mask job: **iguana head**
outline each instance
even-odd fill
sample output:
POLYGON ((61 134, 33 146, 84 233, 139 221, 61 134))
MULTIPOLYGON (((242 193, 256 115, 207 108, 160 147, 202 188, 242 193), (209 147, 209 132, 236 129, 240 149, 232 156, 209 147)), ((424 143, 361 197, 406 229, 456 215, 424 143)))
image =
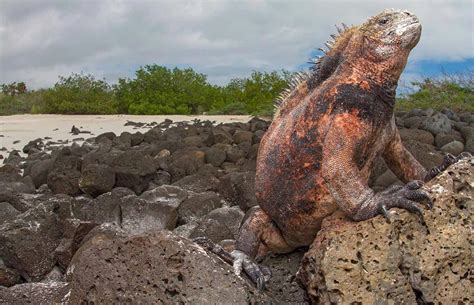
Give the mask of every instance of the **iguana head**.
POLYGON ((359 32, 363 39, 362 46, 364 55, 369 55, 372 60, 379 61, 391 60, 394 56, 407 56, 410 50, 414 48, 420 39, 421 33, 421 25, 417 17, 413 14, 405 10, 386 10, 381 13, 367 20, 364 24, 359 27, 359 32))

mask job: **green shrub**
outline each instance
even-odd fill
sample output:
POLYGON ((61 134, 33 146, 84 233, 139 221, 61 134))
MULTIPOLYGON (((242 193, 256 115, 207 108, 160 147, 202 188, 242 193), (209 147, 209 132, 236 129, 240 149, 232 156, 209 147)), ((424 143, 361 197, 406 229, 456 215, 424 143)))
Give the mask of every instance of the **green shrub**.
MULTIPOLYGON (((0 115, 23 113, 101 114, 123 113, 136 114, 249 114, 263 116, 272 116, 274 109, 273 105, 276 98, 288 84, 293 74, 287 71, 259 72, 254 70, 249 77, 232 79, 226 86, 218 86, 209 84, 205 75, 196 72, 192 69, 170 69, 155 64, 142 67, 136 71, 134 79, 121 79, 113 88, 103 80, 97 80, 91 75, 76 74, 66 77, 61 76, 53 88, 27 92, 24 82, 1 85, 0 100, 0 115)), ((412 91, 397 98, 396 110, 409 110, 415 108, 431 108, 438 110, 447 107, 456 111, 474 111, 474 78, 472 72, 455 76, 446 76, 441 79, 427 79, 412 83, 412 91)))
POLYGON ((249 78, 234 79, 230 81, 228 85, 223 88, 223 93, 224 103, 223 107, 228 107, 225 105, 239 105, 246 114, 261 115, 271 115, 274 110, 274 102, 278 95, 287 87, 289 82, 292 77, 292 73, 282 70, 283 71, 263 72, 253 71, 249 78))
POLYGON ((435 110, 440 110, 444 108, 448 108, 457 111, 467 111, 474 112, 474 77, 467 75, 460 75, 456 77, 450 77, 446 76, 441 79, 426 79, 414 82, 412 84, 417 90, 409 94, 404 95, 398 98, 396 108, 399 110, 410 110, 416 108, 426 109, 427 108, 431 108, 435 110))
POLYGON ((215 108, 210 111, 209 114, 216 114, 235 115, 244 115, 248 114, 245 108, 246 108, 246 104, 239 102, 229 104, 225 105, 220 108, 215 108))
POLYGON ((58 82, 51 88, 45 91, 43 95, 44 105, 43 109, 35 109, 35 111, 51 113, 72 114, 112 114, 117 112, 116 104, 114 100, 114 96, 110 86, 103 80, 96 80, 93 75, 73 74, 71 76, 65 77, 60 76, 58 82))
POLYGON ((0 93, 0 115, 10 115, 17 114, 32 113, 32 108, 39 109, 43 103, 43 90, 39 90, 37 91, 33 91, 16 94, 12 95, 0 93))
POLYGON ((155 64, 142 67, 136 72, 136 79, 119 79, 119 83, 115 88, 119 112, 123 113, 140 114, 199 114, 210 109, 213 98, 217 96, 218 89, 208 83, 205 75, 195 72, 192 68, 184 69, 175 68, 172 70, 155 64))

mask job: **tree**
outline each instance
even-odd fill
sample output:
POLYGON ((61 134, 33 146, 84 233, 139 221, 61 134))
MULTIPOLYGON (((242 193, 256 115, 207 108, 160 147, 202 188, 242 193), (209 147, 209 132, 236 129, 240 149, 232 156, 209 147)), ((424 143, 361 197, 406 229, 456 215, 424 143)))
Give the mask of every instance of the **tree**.
POLYGON ((13 97, 16 95, 23 94, 27 92, 27 88, 25 83, 23 82, 18 82, 20 83, 14 82, 13 82, 9 84, 2 84, 1 86, 3 94, 13 97))
POLYGON ((224 105, 220 107, 225 110, 236 110, 238 115, 242 112, 256 114, 271 115, 274 109, 273 105, 276 98, 288 85, 293 75, 291 72, 284 70, 280 71, 266 72, 253 71, 249 78, 235 79, 231 80, 224 90, 224 105))
POLYGON ((105 80, 98 80, 92 75, 77 74, 73 74, 67 77, 59 76, 59 81, 55 84, 53 88, 48 89, 44 94, 45 111, 49 113, 78 114, 105 114, 116 113, 117 111, 112 90, 105 80))
POLYGON ((136 71, 135 75, 135 79, 120 79, 115 89, 119 110, 122 113, 145 114, 199 114, 210 109, 212 99, 218 96, 219 90, 217 87, 213 86, 208 83, 205 75, 195 72, 192 68, 183 69, 175 68, 171 70, 165 67, 154 64, 145 66, 136 71))

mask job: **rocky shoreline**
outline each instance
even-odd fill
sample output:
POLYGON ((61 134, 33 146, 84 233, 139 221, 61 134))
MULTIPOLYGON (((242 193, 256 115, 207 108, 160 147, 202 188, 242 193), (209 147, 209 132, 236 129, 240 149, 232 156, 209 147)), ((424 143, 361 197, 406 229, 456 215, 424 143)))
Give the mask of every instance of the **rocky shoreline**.
MULTIPOLYGON (((259 143, 270 123, 254 117, 247 123, 239 122, 220 124, 197 120, 190 123, 174 123, 168 120, 150 127, 147 132, 124 132, 119 135, 107 132, 68 146, 48 143, 44 138, 32 140, 23 149, 23 154, 13 150, 4 160, 0 172, 0 303, 28 303, 129 302, 246 304, 251 303, 295 303, 331 301, 342 302, 350 299, 343 286, 327 282, 327 271, 338 266, 339 260, 317 267, 310 258, 323 255, 312 247, 296 277, 297 272, 306 249, 291 254, 267 257, 264 262, 274 270, 274 279, 265 293, 259 293, 247 279, 235 276, 230 266, 190 242, 189 238, 206 236, 224 248, 232 248, 241 221, 246 211, 256 204, 254 182, 255 164, 259 143), (308 297, 299 283, 308 289, 308 297), (314 277, 316 271, 326 276, 314 277)), ((440 164, 444 153, 458 154, 463 151, 474 153, 474 113, 457 114, 447 109, 436 113, 430 109, 396 113, 396 121, 404 144, 426 168, 440 164)), ((466 161, 462 168, 452 170, 462 176, 459 189, 451 189, 448 198, 462 198, 451 204, 457 207, 462 200, 460 214, 470 216, 473 198, 463 194, 473 189, 472 174, 473 162, 466 161)), ((429 286, 440 283, 438 278, 431 278, 420 288, 412 289, 414 281, 407 284, 414 297, 402 297, 389 289, 373 300, 402 300, 428 302, 429 286)), ((400 182, 381 159, 375 167, 369 184, 378 191, 400 182)), ((370 231, 369 226, 384 226, 380 217, 359 224, 358 231, 370 231)), ((455 220, 445 216, 450 210, 442 209, 441 215, 432 224, 434 229, 438 224, 455 220)), ((325 244, 334 237, 326 231, 318 235, 317 243, 325 244)), ((341 248, 356 237, 348 235, 338 240, 341 248)), ((399 228, 380 230, 390 235, 401 234, 399 228)), ((469 217, 461 216, 456 221, 464 228, 469 217)), ((362 285, 357 289, 362 292, 351 299, 357 301, 364 295, 362 285)), ((402 213, 400 222, 411 220, 411 215, 402 213)), ((351 275, 356 285, 365 280, 351 275)), ((455 265, 459 272, 465 265, 444 261, 455 265)), ((456 241, 446 240, 451 244, 454 251, 456 241)), ((401 277, 413 276, 408 270, 401 277)), ((461 258, 467 254, 458 248, 461 258)), ((434 255, 447 255, 441 250, 434 255)), ((340 222, 328 220, 328 225, 340 222)), ((388 272, 383 276, 390 277, 393 273, 388 272)), ((392 250, 399 256, 400 250, 392 250)), ((380 251, 373 255, 383 256, 380 251)))

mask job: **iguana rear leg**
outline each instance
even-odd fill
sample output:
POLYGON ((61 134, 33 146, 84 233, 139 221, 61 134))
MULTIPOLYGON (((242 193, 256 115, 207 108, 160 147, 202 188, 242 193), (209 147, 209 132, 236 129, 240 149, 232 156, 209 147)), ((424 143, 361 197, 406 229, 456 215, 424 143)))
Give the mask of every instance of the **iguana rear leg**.
POLYGON ((285 241, 280 231, 266 213, 259 207, 254 207, 247 212, 240 229, 236 244, 236 249, 230 253, 224 250, 218 245, 215 244, 207 238, 201 237, 194 239, 194 241, 210 251, 216 254, 229 263, 233 263, 234 271, 239 276, 243 269, 251 280, 256 284, 258 289, 262 290, 271 277, 271 272, 269 268, 265 266, 257 264, 256 259, 262 258, 269 253, 287 253, 292 251, 296 248, 288 245, 285 241))
POLYGON ((235 274, 239 274, 243 269, 256 284, 259 289, 263 289, 265 285, 269 280, 271 276, 270 270, 267 267, 258 265, 254 260, 262 258, 269 253, 289 253, 296 248, 287 244, 279 229, 266 213, 260 207, 256 206, 247 212, 240 229, 236 244, 236 248, 231 254, 236 258, 233 265, 235 274))

